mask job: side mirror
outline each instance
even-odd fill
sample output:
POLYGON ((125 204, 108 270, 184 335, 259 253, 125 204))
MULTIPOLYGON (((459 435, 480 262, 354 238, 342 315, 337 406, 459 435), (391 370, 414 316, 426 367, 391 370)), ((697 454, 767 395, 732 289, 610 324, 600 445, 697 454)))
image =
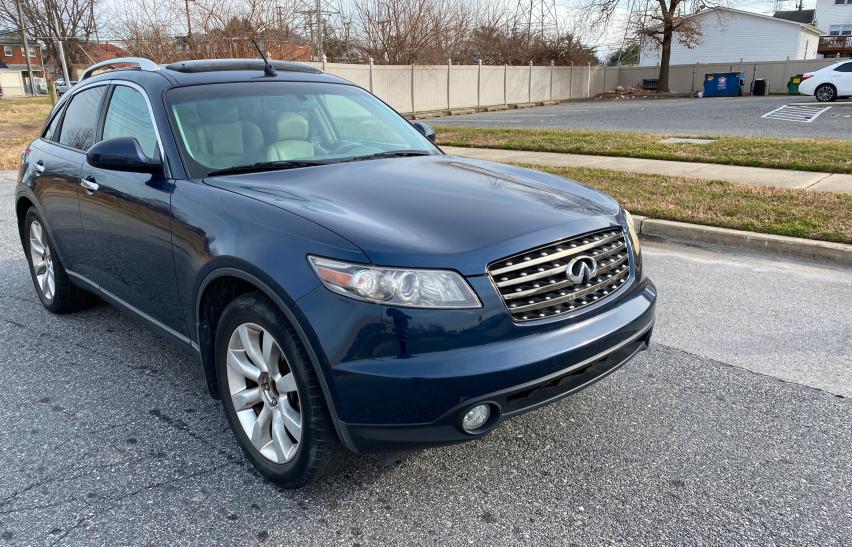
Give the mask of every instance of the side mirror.
POLYGON ((412 125, 422 134, 429 140, 434 143, 436 140, 436 134, 433 128, 429 125, 425 123, 419 122, 414 122, 412 125))
POLYGON ((159 161, 149 157, 144 153, 136 139, 131 137, 118 137, 98 142, 88 150, 86 157, 88 163, 94 167, 108 170, 119 171, 152 173, 157 172, 162 168, 159 161))

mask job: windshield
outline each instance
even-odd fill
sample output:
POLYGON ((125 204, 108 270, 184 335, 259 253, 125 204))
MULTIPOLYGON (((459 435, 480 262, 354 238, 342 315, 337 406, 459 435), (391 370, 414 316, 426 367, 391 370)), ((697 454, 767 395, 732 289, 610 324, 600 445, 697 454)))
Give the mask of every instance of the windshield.
POLYGON ((266 165, 271 168, 297 167, 383 157, 440 153, 434 145, 398 114, 364 90, 350 85, 298 82, 254 82, 213 84, 170 89, 166 97, 177 135, 177 140, 192 178, 203 178, 215 172, 226 172, 249 166, 266 165))

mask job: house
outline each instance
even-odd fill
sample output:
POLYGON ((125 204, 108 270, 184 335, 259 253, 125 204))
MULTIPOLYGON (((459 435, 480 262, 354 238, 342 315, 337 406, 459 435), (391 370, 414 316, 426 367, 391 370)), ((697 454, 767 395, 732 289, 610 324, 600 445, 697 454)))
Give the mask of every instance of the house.
POLYGON ((820 38, 818 49, 819 56, 828 58, 835 57, 852 57, 852 0, 817 0, 815 12, 815 24, 828 31, 828 34, 820 38))
POLYGON ((37 43, 29 42, 27 52, 19 32, 0 32, 0 87, 3 91, 4 96, 23 96, 32 93, 31 76, 37 79, 44 78, 42 52, 40 47, 37 43), (27 70, 27 56, 32 70, 32 76, 27 70))
MULTIPOLYGON (((783 60, 788 57, 792 59, 817 59, 817 46, 823 33, 812 22, 802 22, 729 8, 718 7, 704 10, 689 16, 701 34, 698 44, 691 49, 677 42, 676 33, 671 54, 670 64, 717 63, 732 63, 742 59, 749 62, 783 60)), ((660 49, 647 37, 642 43, 639 66, 653 66, 660 62, 660 49)))

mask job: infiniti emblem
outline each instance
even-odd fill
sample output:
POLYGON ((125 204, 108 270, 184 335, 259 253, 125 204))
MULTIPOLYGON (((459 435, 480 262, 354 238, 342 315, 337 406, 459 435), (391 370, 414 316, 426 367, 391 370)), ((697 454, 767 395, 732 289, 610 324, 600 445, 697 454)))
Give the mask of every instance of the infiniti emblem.
POLYGON ((568 279, 574 284, 581 284, 590 280, 596 276, 598 268, 597 262, 593 257, 586 255, 581 255, 572 259, 565 268, 565 273, 568 279))

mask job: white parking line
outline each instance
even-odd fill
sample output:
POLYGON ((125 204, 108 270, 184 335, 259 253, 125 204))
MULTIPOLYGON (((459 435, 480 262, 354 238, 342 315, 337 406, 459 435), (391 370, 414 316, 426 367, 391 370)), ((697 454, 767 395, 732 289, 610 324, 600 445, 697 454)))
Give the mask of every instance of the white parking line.
POLYGON ((773 119, 804 123, 810 123, 817 119, 820 115, 831 108, 830 106, 807 105, 799 103, 797 104, 787 104, 773 110, 763 115, 762 118, 773 119))

